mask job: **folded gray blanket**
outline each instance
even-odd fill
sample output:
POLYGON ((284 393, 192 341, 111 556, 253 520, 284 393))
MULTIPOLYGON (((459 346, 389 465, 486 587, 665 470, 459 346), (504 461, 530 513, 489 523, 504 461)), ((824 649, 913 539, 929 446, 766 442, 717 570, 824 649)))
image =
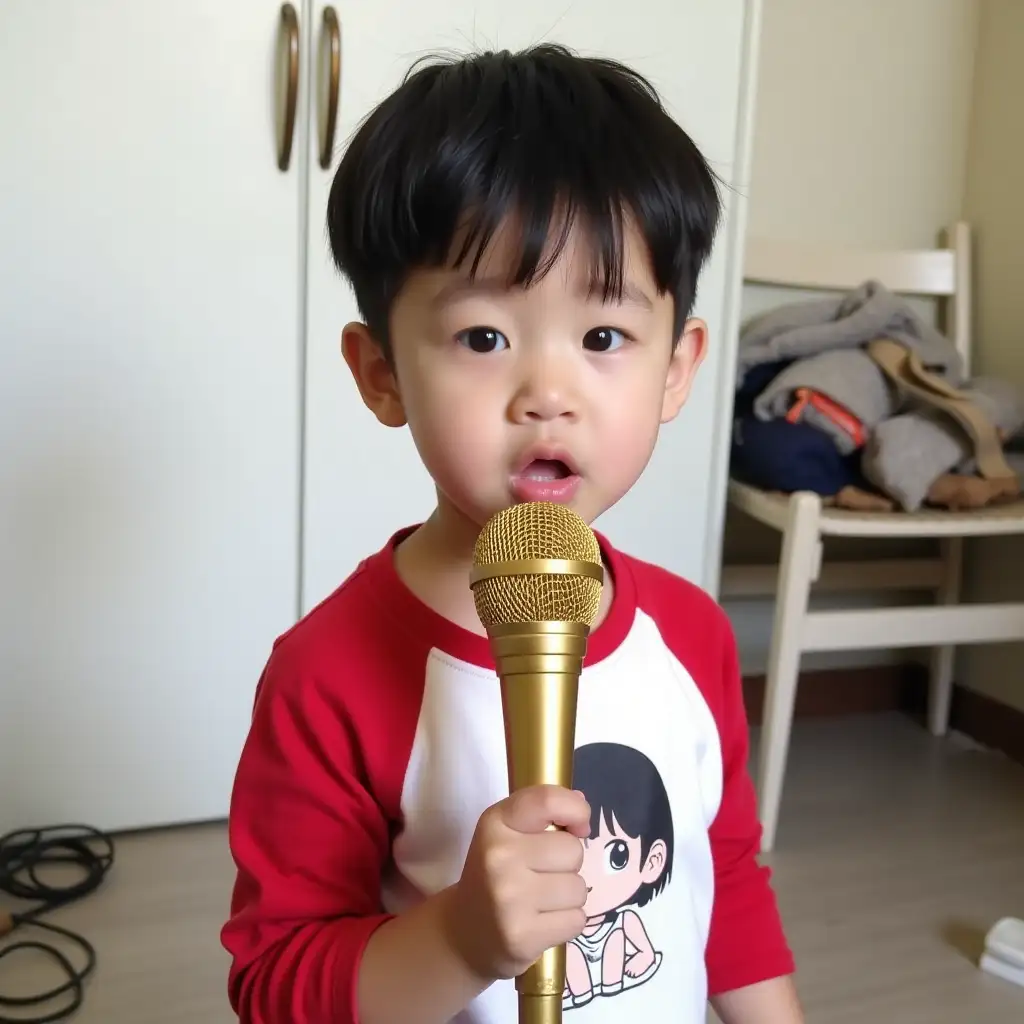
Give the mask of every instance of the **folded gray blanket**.
POLYGON ((741 386, 748 370, 768 362, 802 359, 828 351, 862 347, 876 338, 889 337, 917 351, 926 367, 958 387, 964 383, 962 361, 952 342, 918 315, 904 299, 893 294, 877 281, 869 281, 842 297, 792 303, 769 311, 748 323, 740 336, 737 366, 737 387, 741 386))

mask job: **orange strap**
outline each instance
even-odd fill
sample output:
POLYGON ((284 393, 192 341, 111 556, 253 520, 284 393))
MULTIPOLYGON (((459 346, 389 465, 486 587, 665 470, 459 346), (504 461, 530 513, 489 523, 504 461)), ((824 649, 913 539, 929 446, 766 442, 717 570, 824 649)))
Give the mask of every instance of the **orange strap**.
POLYGON ((865 440, 865 431, 862 423, 846 409, 827 396, 808 388, 800 388, 795 391, 796 400, 787 413, 786 420, 791 423, 798 423, 805 408, 809 405, 818 411, 851 437, 856 448, 862 447, 865 440))

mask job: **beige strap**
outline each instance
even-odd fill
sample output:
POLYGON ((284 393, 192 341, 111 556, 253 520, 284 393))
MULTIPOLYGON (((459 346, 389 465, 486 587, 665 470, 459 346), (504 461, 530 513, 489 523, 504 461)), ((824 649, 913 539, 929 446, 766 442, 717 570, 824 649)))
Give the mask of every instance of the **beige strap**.
POLYGON ((964 393, 940 376, 925 369, 917 352, 892 339, 886 338, 872 341, 867 346, 867 352, 901 393, 909 395, 951 417, 965 433, 972 445, 979 476, 992 480, 1011 478, 1016 479, 1016 475, 1006 461, 999 432, 983 411, 964 393))

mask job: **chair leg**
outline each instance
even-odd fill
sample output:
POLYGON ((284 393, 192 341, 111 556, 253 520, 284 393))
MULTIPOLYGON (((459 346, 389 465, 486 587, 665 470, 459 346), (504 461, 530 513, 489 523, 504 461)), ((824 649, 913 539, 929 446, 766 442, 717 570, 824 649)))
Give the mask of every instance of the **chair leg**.
MULTIPOLYGON (((933 649, 931 657, 928 710, 928 730, 935 736, 943 736, 947 733, 953 687, 956 647, 951 644, 933 649)), ((959 603, 961 591, 963 543, 962 537, 942 540, 943 577, 937 595, 937 604, 950 605, 959 603)))
POLYGON ((810 589, 820 570, 821 541, 819 534, 821 503, 817 494, 797 493, 790 498, 788 522, 784 533, 767 676, 767 680, 759 754, 758 810, 762 829, 762 851, 767 852, 773 848, 777 828, 799 670, 804 616, 807 610, 810 589))

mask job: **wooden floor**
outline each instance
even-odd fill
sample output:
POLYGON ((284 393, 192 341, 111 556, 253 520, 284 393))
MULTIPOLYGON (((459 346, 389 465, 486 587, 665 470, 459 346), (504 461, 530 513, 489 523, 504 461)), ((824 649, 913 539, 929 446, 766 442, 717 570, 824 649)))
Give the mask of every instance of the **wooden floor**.
MULTIPOLYGON (((811 1023, 822 1024, 1007 1024, 1024 1021, 1024 990, 981 974, 975 966, 983 931, 1002 915, 1024 916, 1024 770, 961 740, 933 741, 918 726, 896 714, 853 719, 797 723, 777 849, 769 858, 799 966, 799 985, 811 1023)), ((226 958, 217 941, 233 876, 222 825, 120 838, 116 866, 105 889, 53 919, 86 934, 97 946, 101 963, 75 1024, 230 1024, 233 1018, 224 996, 226 958)), ((0 965, 0 992, 24 994, 56 979, 39 961, 25 959, 0 965)))

